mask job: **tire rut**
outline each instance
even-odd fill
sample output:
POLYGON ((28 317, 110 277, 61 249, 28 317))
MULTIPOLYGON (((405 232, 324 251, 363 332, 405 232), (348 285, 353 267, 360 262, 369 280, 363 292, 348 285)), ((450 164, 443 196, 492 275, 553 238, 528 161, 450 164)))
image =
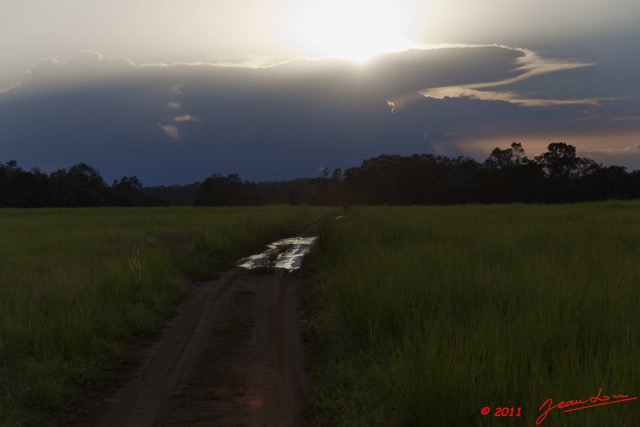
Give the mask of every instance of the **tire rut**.
POLYGON ((300 283, 296 275, 280 269, 268 274, 257 274, 236 267, 215 281, 206 283, 199 287, 181 307, 177 316, 168 326, 161 340, 148 350, 141 365, 130 380, 108 399, 109 407, 104 416, 94 424, 101 427, 119 426, 261 426, 302 426, 302 398, 306 383, 303 347, 300 336, 301 314, 297 292, 300 283))

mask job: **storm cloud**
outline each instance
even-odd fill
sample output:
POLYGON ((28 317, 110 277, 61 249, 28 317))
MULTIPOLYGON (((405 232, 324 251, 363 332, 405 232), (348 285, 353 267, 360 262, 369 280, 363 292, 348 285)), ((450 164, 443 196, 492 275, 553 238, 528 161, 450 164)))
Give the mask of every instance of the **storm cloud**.
POLYGON ((384 54, 366 64, 330 59, 315 60, 302 58, 264 67, 235 67, 204 63, 186 64, 136 64, 125 58, 107 58, 95 52, 82 52, 64 64, 51 58, 38 63, 25 73, 21 82, 0 93, 0 162, 15 158, 23 166, 52 170, 83 161, 97 167, 107 179, 136 174, 146 185, 194 182, 214 173, 237 173, 250 180, 271 180, 316 176, 320 167, 343 168, 356 165, 366 158, 380 154, 433 153, 451 155, 471 155, 483 160, 494 146, 506 147, 513 141, 522 141, 530 156, 544 149, 542 144, 564 139, 603 162, 619 160, 622 152, 627 167, 640 167, 640 151, 632 141, 640 128, 640 89, 636 83, 602 80, 603 64, 571 58, 548 58, 530 50, 497 46, 462 46, 384 54), (614 140, 596 142, 593 135, 618 135, 614 140), (597 81, 597 85, 575 83, 597 81))

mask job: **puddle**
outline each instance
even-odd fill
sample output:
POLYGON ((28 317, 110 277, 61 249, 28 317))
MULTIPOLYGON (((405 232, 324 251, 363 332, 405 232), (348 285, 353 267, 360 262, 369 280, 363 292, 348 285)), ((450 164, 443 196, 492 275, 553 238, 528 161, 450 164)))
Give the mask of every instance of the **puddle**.
POLYGON ((301 265, 303 256, 308 252, 315 241, 318 237, 294 237, 280 240, 269 244, 267 250, 259 254, 255 254, 240 260, 235 265, 250 270, 260 268, 281 268, 290 271, 299 269, 301 265))

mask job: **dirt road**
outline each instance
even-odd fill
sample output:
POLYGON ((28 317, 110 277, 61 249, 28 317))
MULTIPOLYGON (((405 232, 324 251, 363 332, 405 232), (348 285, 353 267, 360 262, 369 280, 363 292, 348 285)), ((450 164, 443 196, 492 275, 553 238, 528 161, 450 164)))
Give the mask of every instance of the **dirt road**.
POLYGON ((295 274, 279 269, 267 274, 259 274, 236 267, 216 280, 200 285, 180 307, 178 315, 171 322, 158 342, 146 349, 141 358, 142 364, 111 395, 106 397, 98 419, 92 420, 89 425, 105 426, 301 426, 302 395, 305 385, 303 346, 300 338, 301 320, 297 290, 299 283, 295 274))

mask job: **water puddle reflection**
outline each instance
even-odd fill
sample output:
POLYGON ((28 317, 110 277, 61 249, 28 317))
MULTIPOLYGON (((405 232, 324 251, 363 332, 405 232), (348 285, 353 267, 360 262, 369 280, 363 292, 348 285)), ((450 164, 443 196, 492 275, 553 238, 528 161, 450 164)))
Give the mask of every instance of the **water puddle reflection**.
POLYGON ((318 237, 293 237, 274 242, 268 245, 268 249, 261 253, 252 255, 246 258, 239 260, 235 265, 250 270, 262 268, 280 268, 292 271, 299 269, 301 265, 303 256, 308 252, 315 241, 318 237))

